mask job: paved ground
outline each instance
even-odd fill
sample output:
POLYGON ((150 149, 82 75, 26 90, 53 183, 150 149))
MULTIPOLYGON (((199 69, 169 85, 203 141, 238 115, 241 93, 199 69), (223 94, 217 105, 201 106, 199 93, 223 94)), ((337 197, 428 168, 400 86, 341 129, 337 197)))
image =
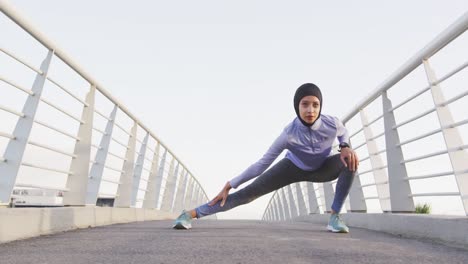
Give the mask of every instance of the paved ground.
POLYGON ((468 250, 429 242, 404 238, 353 227, 350 234, 333 234, 325 231, 323 226, 303 222, 287 223, 269 223, 258 221, 227 221, 206 220, 194 222, 194 229, 187 231, 170 229, 171 221, 158 221, 123 224, 79 230, 4 244, 0 244, 0 264, 17 263, 51 264, 76 263, 226 263, 409 263, 468 263, 468 250))

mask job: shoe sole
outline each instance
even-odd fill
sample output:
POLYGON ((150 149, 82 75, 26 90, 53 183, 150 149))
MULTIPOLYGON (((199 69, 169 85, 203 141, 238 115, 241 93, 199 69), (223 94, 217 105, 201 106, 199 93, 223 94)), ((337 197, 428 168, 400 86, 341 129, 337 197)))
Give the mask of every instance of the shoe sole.
POLYGON ((180 223, 176 223, 173 227, 174 229, 187 230, 192 228, 191 224, 187 225, 184 225, 180 223))
POLYGON ((349 233, 349 231, 343 230, 334 229, 331 225, 328 225, 327 227, 327 231, 328 230, 334 233, 349 233))

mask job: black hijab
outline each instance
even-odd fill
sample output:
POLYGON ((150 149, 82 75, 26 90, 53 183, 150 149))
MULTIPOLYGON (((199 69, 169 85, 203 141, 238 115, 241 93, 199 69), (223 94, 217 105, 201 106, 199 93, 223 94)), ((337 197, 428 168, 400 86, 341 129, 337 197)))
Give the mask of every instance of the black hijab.
POLYGON ((302 85, 296 90, 294 97, 294 106, 296 114, 299 119, 305 126, 310 127, 320 118, 322 106, 323 104, 322 95, 320 90, 315 84, 311 83, 306 83, 302 85), (300 117, 299 110, 299 104, 301 100, 301 99, 306 96, 314 96, 318 98, 320 102, 320 109, 319 114, 316 120, 312 123, 311 124, 306 122, 300 117))

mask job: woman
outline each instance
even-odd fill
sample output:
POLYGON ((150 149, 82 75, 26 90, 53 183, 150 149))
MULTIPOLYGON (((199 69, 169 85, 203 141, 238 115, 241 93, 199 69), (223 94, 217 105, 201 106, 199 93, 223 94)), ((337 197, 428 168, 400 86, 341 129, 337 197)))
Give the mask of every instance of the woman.
POLYGON ((248 168, 240 175, 227 182, 219 194, 209 202, 189 211, 185 211, 177 218, 173 227, 177 229, 190 229, 192 219, 201 217, 229 210, 237 206, 248 203, 263 195, 279 189, 292 183, 303 181, 318 182, 329 182, 338 178, 334 199, 331 209, 331 215, 327 229, 333 232, 349 233, 349 229, 341 219, 339 213, 352 185, 353 179, 359 163, 356 153, 350 148, 348 132, 340 120, 335 117, 320 114, 323 103, 321 91, 315 84, 307 83, 300 86, 296 91, 294 98, 294 106, 297 117, 287 126, 262 158, 248 168), (232 194, 228 194, 231 188, 235 189, 243 183, 257 177, 253 183, 232 194), (286 156, 269 170, 265 171, 281 153, 284 149, 288 150, 286 156), (339 142, 340 154, 331 155, 332 146, 336 137, 339 142))

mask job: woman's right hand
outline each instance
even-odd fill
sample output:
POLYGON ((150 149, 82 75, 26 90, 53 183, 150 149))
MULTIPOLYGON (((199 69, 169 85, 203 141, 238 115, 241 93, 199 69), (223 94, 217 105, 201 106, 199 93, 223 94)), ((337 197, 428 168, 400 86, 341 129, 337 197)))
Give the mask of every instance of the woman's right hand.
POLYGON ((217 202, 221 200, 221 202, 220 206, 223 207, 225 203, 230 190, 232 188, 229 182, 226 183, 226 184, 218 195, 214 198, 211 201, 208 205, 211 206, 215 205, 217 202))

